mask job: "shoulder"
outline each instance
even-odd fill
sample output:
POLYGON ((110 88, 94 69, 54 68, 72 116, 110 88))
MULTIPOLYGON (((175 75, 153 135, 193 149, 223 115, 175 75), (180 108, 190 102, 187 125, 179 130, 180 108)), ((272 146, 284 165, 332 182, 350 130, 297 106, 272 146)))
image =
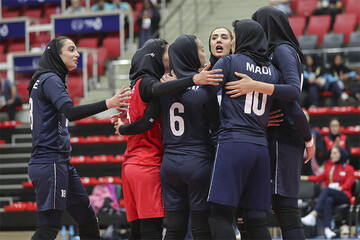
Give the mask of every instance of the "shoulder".
POLYGON ((274 57, 277 56, 283 58, 290 57, 288 56, 295 57, 298 55, 296 51, 291 45, 285 44, 280 44, 279 46, 275 48, 274 53, 274 57))

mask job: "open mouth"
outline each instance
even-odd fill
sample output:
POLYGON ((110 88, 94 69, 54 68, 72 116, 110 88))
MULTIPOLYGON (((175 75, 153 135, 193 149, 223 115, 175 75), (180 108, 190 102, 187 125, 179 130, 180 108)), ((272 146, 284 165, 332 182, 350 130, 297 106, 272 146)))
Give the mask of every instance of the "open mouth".
POLYGON ((223 49, 224 48, 220 45, 217 45, 216 48, 216 52, 218 53, 222 53, 223 49))

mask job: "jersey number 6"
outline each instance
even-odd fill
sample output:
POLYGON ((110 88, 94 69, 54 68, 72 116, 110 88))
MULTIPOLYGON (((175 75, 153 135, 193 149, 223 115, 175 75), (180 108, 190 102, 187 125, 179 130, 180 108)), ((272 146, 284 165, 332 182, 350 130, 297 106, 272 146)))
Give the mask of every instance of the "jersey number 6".
POLYGON ((184 107, 181 103, 177 102, 176 102, 172 104, 169 111, 170 119, 170 126, 172 133, 176 136, 181 136, 184 132, 185 128, 184 119, 180 116, 175 116, 175 109, 177 109, 178 113, 184 113, 184 107), (178 125, 178 128, 175 126, 178 125))

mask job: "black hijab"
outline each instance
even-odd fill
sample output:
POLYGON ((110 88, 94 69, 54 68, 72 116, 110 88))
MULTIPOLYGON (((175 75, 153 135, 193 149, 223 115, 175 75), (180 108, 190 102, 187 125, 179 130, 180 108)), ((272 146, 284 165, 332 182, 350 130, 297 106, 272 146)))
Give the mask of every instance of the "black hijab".
POLYGON ((336 162, 334 163, 337 164, 345 164, 348 158, 349 158, 349 154, 347 150, 346 150, 341 147, 334 147, 336 148, 340 151, 340 155, 341 155, 339 160, 336 162))
MULTIPOLYGON (((232 37, 232 33, 231 32, 228 28, 224 27, 216 27, 211 33, 209 37, 209 44, 210 60, 211 65, 209 69, 210 71, 219 59, 212 54, 211 50, 211 46, 210 41, 211 43, 211 37, 214 31, 218 29, 222 29, 222 28, 227 30, 229 32, 230 36, 231 37, 232 37)), ((228 54, 232 54, 232 50, 230 48, 230 53, 228 54)))
POLYGON ((165 72, 162 60, 162 56, 164 52, 164 50, 161 46, 159 39, 151 39, 146 41, 142 48, 138 49, 134 55, 131 61, 131 67, 129 75, 131 82, 131 88, 133 87, 138 79, 145 74, 149 75, 152 77, 160 80, 164 73, 165 72))
POLYGON ((257 65, 266 66, 270 65, 267 55, 268 45, 264 31, 260 24, 253 20, 249 19, 242 19, 244 20, 236 21, 233 23, 235 35, 235 54, 243 54, 249 56, 252 60, 256 62, 257 65))
POLYGON ((69 38, 62 36, 51 40, 46 47, 39 61, 38 67, 28 85, 29 96, 33 86, 40 76, 45 73, 52 72, 59 76, 65 85, 65 80, 67 75, 69 71, 68 69, 62 60, 60 56, 61 49, 63 45, 63 41, 69 38))
POLYGON ((263 28, 267 37, 269 43, 269 47, 268 54, 269 56, 275 49, 275 48, 281 44, 286 44, 290 45, 295 49, 299 56, 302 62, 304 62, 304 58, 297 39, 291 27, 287 17, 283 12, 275 8, 270 6, 266 6, 259 9, 252 15, 252 19, 258 22, 263 28))
POLYGON ((174 71, 178 79, 190 76, 197 74, 199 69, 201 65, 198 55, 198 49, 197 45, 195 41, 196 37, 191 35, 184 35, 177 38, 174 43, 169 46, 169 55, 170 69, 174 71))

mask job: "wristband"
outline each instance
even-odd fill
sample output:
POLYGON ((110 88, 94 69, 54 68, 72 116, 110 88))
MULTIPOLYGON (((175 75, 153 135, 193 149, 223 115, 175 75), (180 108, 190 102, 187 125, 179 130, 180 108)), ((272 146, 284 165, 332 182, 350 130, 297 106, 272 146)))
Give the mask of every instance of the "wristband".
POLYGON ((306 149, 307 148, 312 147, 314 143, 313 138, 311 138, 311 140, 307 142, 305 142, 306 149))

